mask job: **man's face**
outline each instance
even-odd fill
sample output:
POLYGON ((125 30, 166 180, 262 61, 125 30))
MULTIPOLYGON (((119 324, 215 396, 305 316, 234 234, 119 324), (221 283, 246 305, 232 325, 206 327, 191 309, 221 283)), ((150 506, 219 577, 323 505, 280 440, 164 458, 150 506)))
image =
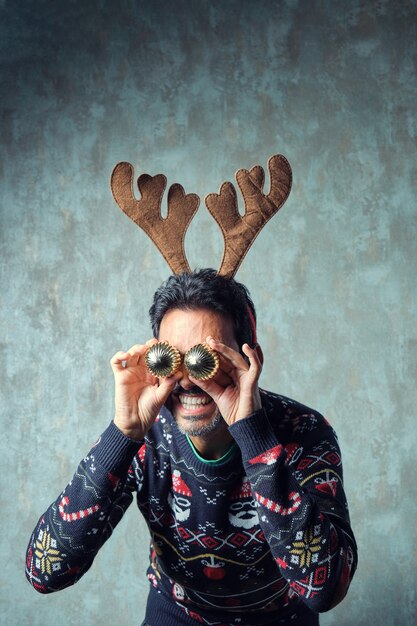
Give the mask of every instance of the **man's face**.
MULTIPOLYGON (((190 310, 172 309, 165 314, 160 325, 159 340, 167 342, 178 349, 183 356, 192 346, 205 341, 207 337, 211 336, 239 352, 239 347, 234 336, 233 322, 230 317, 207 309, 190 310)), ((182 365, 182 377, 167 403, 175 419, 180 430, 192 437, 203 437, 224 426, 223 420, 214 401, 204 392, 190 381, 186 368, 182 365)), ((220 384, 230 382, 225 380, 225 376, 220 370, 215 379, 220 384)))

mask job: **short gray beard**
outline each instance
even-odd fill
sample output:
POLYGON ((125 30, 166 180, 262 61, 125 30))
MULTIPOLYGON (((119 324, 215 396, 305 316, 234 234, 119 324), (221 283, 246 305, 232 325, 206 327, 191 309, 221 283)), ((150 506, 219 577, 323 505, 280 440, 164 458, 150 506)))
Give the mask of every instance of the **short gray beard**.
POLYGON ((197 424, 193 424, 191 419, 189 426, 185 427, 180 425, 177 420, 175 420, 178 428, 182 434, 187 435, 193 437, 203 437, 208 435, 212 433, 219 428, 219 427, 224 421, 222 416, 218 410, 213 417, 209 422, 205 422, 202 426, 197 426, 197 424))

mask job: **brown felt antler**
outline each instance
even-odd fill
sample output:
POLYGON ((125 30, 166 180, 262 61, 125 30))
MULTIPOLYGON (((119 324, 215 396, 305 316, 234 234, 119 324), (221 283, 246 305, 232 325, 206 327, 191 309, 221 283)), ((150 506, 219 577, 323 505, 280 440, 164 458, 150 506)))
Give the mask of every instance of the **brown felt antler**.
POLYGON ((218 274, 233 278, 251 245, 263 227, 274 214, 282 207, 289 195, 292 183, 292 171, 287 159, 281 155, 275 155, 270 158, 268 162, 270 177, 270 191, 266 196, 263 192, 264 176, 264 169, 257 164, 249 170, 241 169, 236 173, 236 179, 244 199, 245 213, 242 217, 239 213, 236 192, 232 183, 228 182, 223 183, 218 194, 214 193, 210 194, 205 198, 206 206, 221 228, 224 239, 224 254, 218 274))
POLYGON ((185 233, 199 205, 199 197, 195 194, 185 194, 183 187, 179 184, 173 184, 168 190, 168 210, 166 219, 161 216, 161 204, 166 184, 166 177, 161 174, 154 176, 143 174, 139 176, 137 183, 141 197, 138 201, 133 194, 133 168, 131 164, 126 162, 116 164, 111 176, 111 187, 114 198, 123 212, 145 231, 158 248, 174 273, 190 272, 190 268, 185 255, 184 246, 185 233))

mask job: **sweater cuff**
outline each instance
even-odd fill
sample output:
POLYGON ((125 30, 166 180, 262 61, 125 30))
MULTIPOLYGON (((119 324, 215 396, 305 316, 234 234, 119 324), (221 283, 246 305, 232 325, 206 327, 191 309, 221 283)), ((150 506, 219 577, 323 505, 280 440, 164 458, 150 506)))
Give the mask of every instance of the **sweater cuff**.
POLYGON ((279 443, 269 421, 265 409, 262 408, 247 417, 237 421, 229 427, 229 430, 241 449, 243 462, 247 461, 272 448, 278 445, 279 443))
POLYGON ((123 434, 112 421, 108 427, 101 436, 93 450, 95 460, 109 472, 120 478, 124 476, 128 470, 134 458, 143 442, 134 441, 123 434))

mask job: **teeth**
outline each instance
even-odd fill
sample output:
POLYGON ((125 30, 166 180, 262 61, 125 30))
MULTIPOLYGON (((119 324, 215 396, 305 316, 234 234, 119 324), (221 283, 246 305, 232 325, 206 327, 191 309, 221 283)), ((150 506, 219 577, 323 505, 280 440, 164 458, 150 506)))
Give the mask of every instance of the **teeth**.
POLYGON ((211 398, 207 396, 201 397, 203 396, 196 396, 180 395, 179 398, 180 401, 183 406, 188 407, 201 405, 205 405, 211 402, 211 398))

